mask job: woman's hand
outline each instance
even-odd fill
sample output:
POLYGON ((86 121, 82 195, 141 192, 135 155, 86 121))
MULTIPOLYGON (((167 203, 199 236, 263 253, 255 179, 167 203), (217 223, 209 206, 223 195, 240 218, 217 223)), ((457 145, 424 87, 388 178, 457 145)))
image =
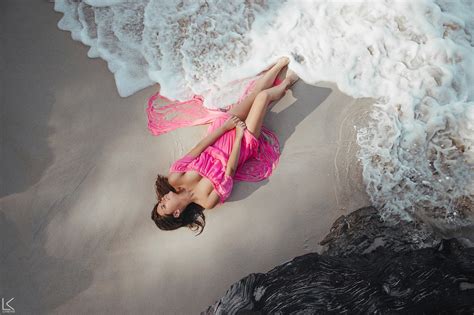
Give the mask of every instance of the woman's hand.
POLYGON ((239 120, 236 127, 236 136, 240 138, 242 138, 244 134, 244 132, 247 128, 245 122, 239 120))
POLYGON ((235 128, 240 121, 241 123, 241 120, 236 116, 233 115, 227 119, 222 126, 222 128, 226 131, 228 131, 235 128))

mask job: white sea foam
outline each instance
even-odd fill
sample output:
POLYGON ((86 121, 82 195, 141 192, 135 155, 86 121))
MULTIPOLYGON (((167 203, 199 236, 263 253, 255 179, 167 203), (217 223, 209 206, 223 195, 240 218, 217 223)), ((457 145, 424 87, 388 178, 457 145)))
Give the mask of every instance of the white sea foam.
POLYGON ((58 24, 59 29, 71 31, 73 38, 91 46, 87 56, 104 58, 115 78, 120 96, 127 96, 156 82, 160 82, 162 94, 174 99, 188 99, 194 94, 204 95, 207 107, 223 107, 236 101, 241 85, 229 85, 262 70, 279 56, 286 55, 292 59, 291 66, 306 83, 315 84, 319 81, 333 81, 344 92, 355 97, 371 97, 376 99, 371 125, 357 132, 364 178, 373 203, 383 209, 382 215, 397 214, 409 219, 420 206, 443 210, 445 217, 455 219, 459 200, 471 205, 474 198, 474 4, 470 1, 447 1, 441 0, 344 2, 318 1, 256 1, 86 0, 82 1, 56 0, 55 9, 65 14, 58 24))

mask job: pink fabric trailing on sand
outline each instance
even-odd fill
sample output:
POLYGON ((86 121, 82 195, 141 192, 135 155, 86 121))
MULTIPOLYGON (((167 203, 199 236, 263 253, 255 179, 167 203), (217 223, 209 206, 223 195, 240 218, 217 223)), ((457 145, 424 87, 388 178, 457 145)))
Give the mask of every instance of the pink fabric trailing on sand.
MULTIPOLYGON (((182 102, 170 100, 157 93, 150 97, 147 108, 148 122, 148 128, 153 135, 160 135, 180 127, 199 125, 211 123, 207 131, 207 135, 223 123, 231 115, 226 112, 232 108, 233 104, 222 110, 213 110, 203 107, 204 98, 196 94, 192 99, 182 102), (156 103, 158 97, 171 103, 159 107, 156 103)), ((280 154, 280 147, 277 135, 263 125, 258 139, 247 130, 244 134, 237 169, 233 179, 243 181, 256 182, 268 178, 278 163, 280 154)), ((186 155, 177 161, 170 167, 170 171, 178 171, 182 172, 190 169, 198 171, 201 175, 207 177, 213 184, 223 203, 229 196, 233 186, 232 179, 225 175, 225 168, 235 137, 235 128, 225 133, 213 144, 204 150, 202 154, 195 158, 186 155)), ((254 88, 256 80, 252 80, 246 87, 236 104, 242 101, 254 88)), ((276 78, 274 85, 281 84, 280 80, 276 78)))

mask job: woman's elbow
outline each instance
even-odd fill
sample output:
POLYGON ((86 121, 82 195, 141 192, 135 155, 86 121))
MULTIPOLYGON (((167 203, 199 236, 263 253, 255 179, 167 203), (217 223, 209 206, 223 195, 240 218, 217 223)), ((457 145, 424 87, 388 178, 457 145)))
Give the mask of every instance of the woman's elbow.
POLYGON ((206 209, 211 209, 215 208, 218 203, 219 203, 220 197, 216 196, 214 196, 208 200, 205 206, 206 209))

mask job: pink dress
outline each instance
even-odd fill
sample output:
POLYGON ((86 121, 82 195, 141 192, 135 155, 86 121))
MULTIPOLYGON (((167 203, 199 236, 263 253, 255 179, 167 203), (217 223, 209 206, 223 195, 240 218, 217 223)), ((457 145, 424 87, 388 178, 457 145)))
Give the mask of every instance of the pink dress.
MULTIPOLYGON (((183 172, 191 170, 197 171, 200 175, 209 179, 220 198, 220 203, 224 202, 230 195, 233 185, 233 180, 252 181, 260 181, 269 177, 278 163, 280 152, 278 139, 275 134, 263 125, 258 139, 250 131, 246 130, 242 139, 240 152, 236 172, 233 178, 225 174, 227 163, 232 150, 236 134, 235 128, 226 132, 219 137, 213 144, 209 146, 197 157, 186 155, 173 163, 170 168, 170 172, 183 172)), ((164 98, 157 93, 150 98, 147 110, 149 121, 148 127, 152 133, 156 135, 184 126, 211 123, 207 131, 207 135, 223 124, 231 115, 227 111, 209 110, 202 106, 203 99, 197 95, 191 100, 183 102, 175 102, 158 108, 153 104, 157 97, 164 98), (177 111, 182 115, 176 115, 177 111), (168 119, 168 115, 173 118, 168 119)), ((252 81, 247 87, 239 102, 249 93, 256 82, 252 81)), ((274 85, 278 85, 280 81, 276 80, 274 85)))

